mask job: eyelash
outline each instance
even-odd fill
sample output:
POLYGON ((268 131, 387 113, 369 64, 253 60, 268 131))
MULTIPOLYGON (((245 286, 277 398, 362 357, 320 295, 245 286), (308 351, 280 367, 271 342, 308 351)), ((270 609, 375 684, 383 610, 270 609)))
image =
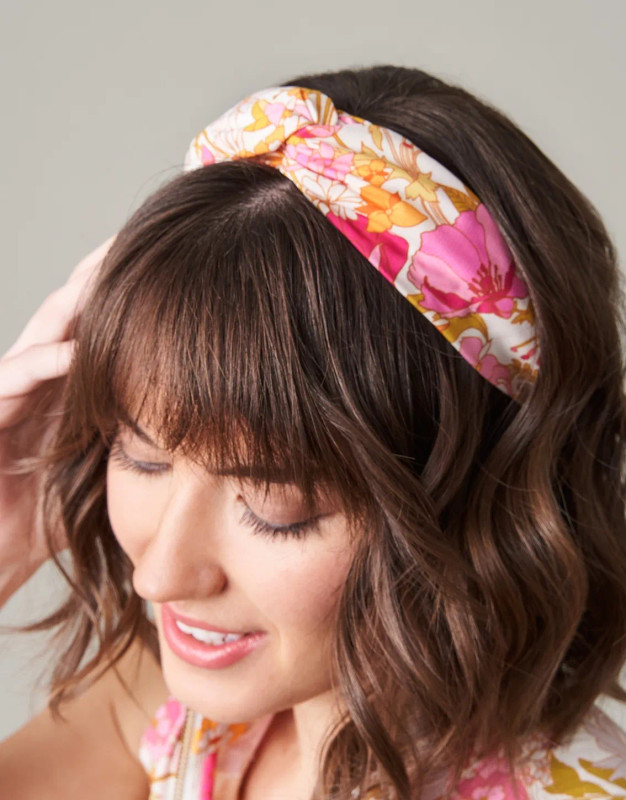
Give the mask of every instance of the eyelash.
MULTIPOLYGON (((249 526, 255 534, 259 534, 271 539, 302 539, 311 531, 318 529, 321 515, 299 523, 293 523, 283 526, 273 526, 257 517, 247 506, 239 522, 249 526)), ((152 477, 166 471, 162 466, 132 459, 126 454, 118 441, 114 441, 109 452, 109 457, 123 469, 127 469, 145 477, 152 477)))

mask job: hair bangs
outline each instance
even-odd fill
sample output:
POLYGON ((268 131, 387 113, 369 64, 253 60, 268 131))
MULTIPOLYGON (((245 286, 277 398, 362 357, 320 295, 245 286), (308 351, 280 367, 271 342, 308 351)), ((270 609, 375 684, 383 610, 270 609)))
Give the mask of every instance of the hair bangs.
MULTIPOLYGON (((85 314, 86 326, 78 340, 84 346, 78 359, 81 388, 89 396, 87 418, 109 447, 120 425, 136 431, 148 426, 168 453, 179 453, 217 474, 231 474, 257 486, 296 485, 312 509, 328 494, 338 495, 348 517, 359 517, 366 498, 350 460, 346 437, 320 413, 331 405, 305 363, 320 356, 307 352, 298 331, 310 311, 305 287, 315 266, 307 242, 296 241, 278 213, 259 214, 257 195, 255 212, 250 214, 250 194, 244 202, 230 201, 231 214, 210 214, 210 192, 203 197, 202 219, 190 220, 190 209, 172 209, 166 238, 149 229, 164 222, 157 216, 133 233, 138 241, 123 241, 123 257, 117 260, 115 246, 107 258, 85 314), (203 232, 203 239, 189 236, 190 223, 203 232)), ((206 188, 219 183, 222 171, 268 170, 258 165, 226 164, 207 167, 202 175, 183 175, 179 180, 191 183, 201 178, 206 188)), ((265 203, 274 189, 274 204, 285 201, 284 185, 266 190, 265 203)), ((311 239, 320 214, 305 201, 304 212, 312 217, 311 239)))

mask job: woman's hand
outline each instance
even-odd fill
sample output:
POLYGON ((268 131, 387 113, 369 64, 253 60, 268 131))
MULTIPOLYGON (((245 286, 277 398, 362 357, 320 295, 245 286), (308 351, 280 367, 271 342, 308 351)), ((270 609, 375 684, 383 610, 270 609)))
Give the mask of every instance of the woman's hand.
MULTIPOLYGON (((90 283, 115 238, 113 235, 81 260, 62 287, 48 295, 15 342, 0 359, 0 605, 30 577, 50 555, 44 535, 41 507, 43 476, 39 470, 29 474, 10 474, 10 470, 20 458, 40 455, 55 433, 56 426, 53 422, 74 347, 74 340, 67 340, 70 324, 83 307, 90 283), (45 392, 49 399, 52 390, 52 401, 47 410, 45 425, 33 411, 45 392)), ((53 529, 54 548, 57 553, 68 545, 60 522, 53 529)))

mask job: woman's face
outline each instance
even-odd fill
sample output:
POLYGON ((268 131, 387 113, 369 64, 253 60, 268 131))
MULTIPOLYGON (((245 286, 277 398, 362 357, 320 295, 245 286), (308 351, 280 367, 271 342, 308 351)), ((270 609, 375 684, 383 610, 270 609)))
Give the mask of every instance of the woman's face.
MULTIPOLYGON (((110 523, 119 543, 134 565, 133 584, 137 594, 153 603, 160 644, 163 673, 168 689, 182 702, 212 719, 226 722, 245 721, 288 708, 330 691, 329 650, 340 592, 353 557, 345 516, 331 498, 307 515, 302 496, 292 484, 273 484, 267 498, 263 489, 231 476, 211 474, 195 463, 161 449, 152 431, 144 423, 137 432, 121 428, 109 458, 107 473, 107 500, 110 523), (211 630, 216 628, 237 633, 263 632, 246 641, 258 644, 233 663, 207 666, 213 655, 232 646, 216 648, 180 630, 170 611, 211 630), (299 538, 264 532, 257 527, 265 522, 275 527, 304 522, 319 515, 314 527, 305 528, 299 538)), ((235 647, 236 656, 246 648, 235 647)))

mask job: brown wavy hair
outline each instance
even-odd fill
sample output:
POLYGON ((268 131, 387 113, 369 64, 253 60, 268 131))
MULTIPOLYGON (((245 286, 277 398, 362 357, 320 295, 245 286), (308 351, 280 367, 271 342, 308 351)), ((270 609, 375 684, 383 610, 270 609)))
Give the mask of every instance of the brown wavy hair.
POLYGON ((538 732, 554 744, 575 730, 600 694, 626 702, 618 677, 626 659, 626 538, 624 468, 625 408, 623 347, 624 293, 613 244, 595 207, 508 117, 467 91, 418 69, 381 65, 296 77, 284 83, 322 90, 341 109, 403 134, 459 177, 489 208, 531 289, 542 352, 539 380, 521 406, 488 383, 280 172, 253 159, 219 163, 178 175, 156 190, 125 223, 107 256, 84 312, 74 327, 77 348, 64 389, 60 429, 47 456, 46 503, 58 503, 69 540, 70 571, 55 557, 71 588, 62 607, 29 629, 57 628, 60 652, 50 684, 49 704, 53 712, 140 637, 158 658, 156 631, 131 583, 132 566, 114 536, 107 517, 105 475, 108 452, 118 423, 136 420, 145 407, 162 442, 212 466, 257 464, 286 467, 311 503, 324 484, 337 489, 359 546, 341 597, 333 656, 334 684, 349 712, 327 736, 315 797, 347 799, 354 784, 367 787, 376 773, 384 798, 418 798, 429 773, 452 768, 455 784, 465 763, 502 748, 512 776, 526 737, 538 732), (94 639, 98 644, 93 656, 80 664, 94 639))

